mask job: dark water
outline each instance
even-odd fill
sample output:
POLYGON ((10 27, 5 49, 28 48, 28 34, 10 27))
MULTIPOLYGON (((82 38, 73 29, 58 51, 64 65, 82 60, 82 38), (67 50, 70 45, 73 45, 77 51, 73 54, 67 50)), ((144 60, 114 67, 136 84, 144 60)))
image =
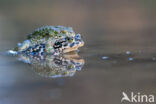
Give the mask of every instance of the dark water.
POLYGON ((152 94, 156 95, 156 46, 155 48, 156 42, 155 40, 156 36, 156 12, 155 1, 148 0, 148 1, 143 0, 131 1, 120 0, 116 1, 115 0, 107 1, 98 0, 94 1, 86 0, 80 0, 78 1, 74 0, 62 1, 56 0, 52 1, 48 0, 41 1, 37 0, 0 0, 0 51, 3 52, 16 46, 16 43, 23 41, 28 33, 32 32, 36 28, 45 25, 61 25, 73 27, 76 33, 81 33, 85 42, 85 46, 80 49, 79 55, 85 60, 85 64, 81 71, 76 71, 73 77, 51 78, 43 77, 34 72, 31 66, 18 60, 14 57, 1 54, 0 57, 0 104, 51 104, 49 103, 58 104, 120 104, 123 91, 129 94, 132 92, 144 94, 152 94), (126 54, 126 51, 130 51, 132 54, 126 54))

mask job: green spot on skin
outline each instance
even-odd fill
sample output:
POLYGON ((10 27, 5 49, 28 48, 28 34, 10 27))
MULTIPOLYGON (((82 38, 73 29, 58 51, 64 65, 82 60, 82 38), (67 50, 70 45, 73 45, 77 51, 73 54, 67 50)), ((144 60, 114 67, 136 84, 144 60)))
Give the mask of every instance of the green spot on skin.
POLYGON ((51 53, 51 50, 54 48, 49 48, 48 51, 48 53, 51 53))
POLYGON ((66 32, 62 30, 61 33, 66 34, 66 32))
POLYGON ((40 36, 37 36, 38 41, 40 38, 40 36))
POLYGON ((55 73, 57 76, 59 73, 59 71, 57 69, 55 73))
POLYGON ((50 36, 52 37, 56 36, 55 35, 54 31, 50 30, 49 33, 50 36))
POLYGON ((51 71, 50 76, 54 76, 55 74, 56 73, 52 72, 51 71))
POLYGON ((18 51, 18 47, 17 46, 12 50, 17 51, 18 51))
POLYGON ((69 68, 67 69, 70 69, 75 68, 71 65, 67 67, 69 68))
POLYGON ((58 32, 56 31, 53 33, 58 34, 58 32))
POLYGON ((66 75, 67 73, 68 72, 64 72, 63 74, 62 72, 62 75, 66 75))

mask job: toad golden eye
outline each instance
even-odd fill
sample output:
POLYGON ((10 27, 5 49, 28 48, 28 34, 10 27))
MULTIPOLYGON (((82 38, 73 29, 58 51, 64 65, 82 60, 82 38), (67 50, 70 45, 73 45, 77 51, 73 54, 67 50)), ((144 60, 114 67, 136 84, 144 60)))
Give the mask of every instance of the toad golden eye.
POLYGON ((73 38, 71 37, 66 37, 65 40, 69 42, 72 42, 73 40, 73 38))

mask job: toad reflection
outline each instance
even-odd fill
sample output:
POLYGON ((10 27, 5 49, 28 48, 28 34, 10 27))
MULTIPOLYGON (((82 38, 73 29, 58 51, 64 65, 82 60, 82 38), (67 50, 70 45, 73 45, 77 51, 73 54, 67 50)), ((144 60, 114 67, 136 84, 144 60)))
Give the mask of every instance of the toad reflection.
POLYGON ((65 54, 62 56, 56 56, 52 55, 32 56, 22 55, 18 56, 18 60, 19 60, 25 63, 30 64, 35 72, 36 73, 40 75, 40 76, 53 78, 62 77, 73 76, 77 70, 80 71, 84 64, 84 59, 80 58, 76 52, 74 52, 69 54, 65 54))

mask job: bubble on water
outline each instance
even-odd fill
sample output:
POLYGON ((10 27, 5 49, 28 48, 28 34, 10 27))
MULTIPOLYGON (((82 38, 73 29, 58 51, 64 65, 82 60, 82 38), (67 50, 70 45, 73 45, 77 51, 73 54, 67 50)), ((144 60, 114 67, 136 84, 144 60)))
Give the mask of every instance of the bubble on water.
POLYGON ((132 53, 130 51, 126 51, 127 56, 128 55, 132 53))
POLYGON ((10 50, 6 52, 8 53, 6 54, 13 55, 17 55, 19 53, 16 51, 10 50))
POLYGON ((103 56, 102 59, 104 60, 106 60, 110 57, 106 56, 103 56))
POLYGON ((133 61, 133 58, 131 57, 130 56, 129 61, 133 61))
POLYGON ((151 59, 154 61, 156 61, 156 58, 154 57, 151 59))

